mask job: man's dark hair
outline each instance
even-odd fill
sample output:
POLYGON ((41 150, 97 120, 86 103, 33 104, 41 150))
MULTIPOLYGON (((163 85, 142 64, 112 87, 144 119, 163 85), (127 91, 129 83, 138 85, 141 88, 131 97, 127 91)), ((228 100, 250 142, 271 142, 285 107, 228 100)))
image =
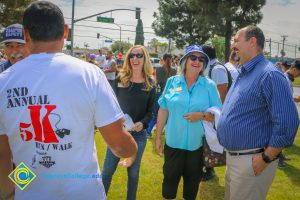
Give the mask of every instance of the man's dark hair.
POLYGON ((262 30, 256 26, 254 25, 250 25, 245 28, 245 33, 246 41, 248 41, 251 37, 255 37, 257 41, 257 45, 262 49, 264 48, 265 38, 262 30))
POLYGON ((50 2, 46 1, 37 1, 30 4, 24 13, 23 19, 23 23, 24 29, 27 29, 33 41, 53 41, 58 40, 62 38, 64 33, 64 26, 65 24, 63 14, 59 7, 50 2))
POLYGON ((205 44, 205 45, 202 46, 204 53, 206 53, 211 61, 212 58, 213 59, 217 58, 216 57, 216 51, 214 47, 210 45, 205 44))
POLYGON ((172 55, 170 54, 164 54, 163 56, 163 60, 172 59, 172 55))

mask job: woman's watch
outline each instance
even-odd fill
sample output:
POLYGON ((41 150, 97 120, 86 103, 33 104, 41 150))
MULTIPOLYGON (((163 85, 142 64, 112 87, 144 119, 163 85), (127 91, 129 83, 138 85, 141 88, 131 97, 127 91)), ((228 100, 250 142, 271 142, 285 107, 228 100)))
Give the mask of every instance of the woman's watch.
POLYGON ((267 162, 268 164, 272 162, 273 160, 263 152, 262 154, 262 158, 266 164, 267 162))

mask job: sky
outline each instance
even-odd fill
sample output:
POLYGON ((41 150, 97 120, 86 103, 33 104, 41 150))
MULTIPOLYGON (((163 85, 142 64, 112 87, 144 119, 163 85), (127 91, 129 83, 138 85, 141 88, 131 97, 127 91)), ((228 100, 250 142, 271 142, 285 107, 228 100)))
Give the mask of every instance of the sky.
MULTIPOLYGON (((300 46, 300 28, 299 24, 300 14, 300 0, 267 0, 266 5, 262 8, 263 20, 258 25, 263 31, 267 40, 269 40, 282 43, 283 36, 287 36, 285 40, 285 50, 288 56, 295 57, 295 45, 300 46)), ((74 46, 84 47, 84 45, 88 45, 89 48, 98 48, 111 45, 111 43, 104 42, 111 39, 116 41, 120 39, 120 26, 121 28, 121 39, 133 43, 135 39, 135 29, 137 22, 134 11, 116 11, 101 15, 103 17, 113 17, 116 24, 112 24, 96 22, 96 17, 75 23, 74 34, 74 46), (100 38, 97 40, 97 33, 100 33, 100 38)), ((79 0, 75 0, 75 19, 78 19, 113 9, 134 9, 137 7, 141 7, 141 18, 143 22, 144 29, 145 43, 146 44, 154 38, 158 39, 161 42, 168 42, 167 38, 160 38, 155 35, 151 25, 154 20, 153 13, 157 12, 158 4, 157 0, 79 0)), ((72 0, 49 0, 61 8, 68 24, 71 22, 72 10, 72 0)), ((271 51, 272 55, 278 55, 283 45, 271 42, 271 51)), ((270 51, 269 42, 266 46, 265 51, 270 51)), ((296 57, 300 57, 300 51, 296 50, 296 57)))

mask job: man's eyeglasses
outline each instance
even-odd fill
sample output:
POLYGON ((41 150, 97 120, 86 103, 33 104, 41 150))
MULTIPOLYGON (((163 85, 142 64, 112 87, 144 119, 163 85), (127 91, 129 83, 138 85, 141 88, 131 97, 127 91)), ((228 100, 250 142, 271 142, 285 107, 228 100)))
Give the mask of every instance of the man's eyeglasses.
POLYGON ((142 58, 144 57, 144 54, 140 53, 134 54, 135 53, 130 53, 129 56, 129 58, 135 58, 133 57, 142 58))
POLYGON ((191 61, 196 61, 198 59, 199 62, 205 63, 205 58, 201 56, 199 57, 194 55, 190 55, 189 57, 191 61))

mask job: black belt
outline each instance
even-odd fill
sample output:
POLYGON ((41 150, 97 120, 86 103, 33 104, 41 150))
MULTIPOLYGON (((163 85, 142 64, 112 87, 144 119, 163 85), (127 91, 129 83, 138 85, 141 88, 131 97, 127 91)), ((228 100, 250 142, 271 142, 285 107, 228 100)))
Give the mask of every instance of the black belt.
POLYGON ((260 153, 264 152, 264 151, 263 147, 262 149, 252 150, 254 151, 242 152, 232 152, 228 151, 228 153, 232 156, 247 155, 260 153))

